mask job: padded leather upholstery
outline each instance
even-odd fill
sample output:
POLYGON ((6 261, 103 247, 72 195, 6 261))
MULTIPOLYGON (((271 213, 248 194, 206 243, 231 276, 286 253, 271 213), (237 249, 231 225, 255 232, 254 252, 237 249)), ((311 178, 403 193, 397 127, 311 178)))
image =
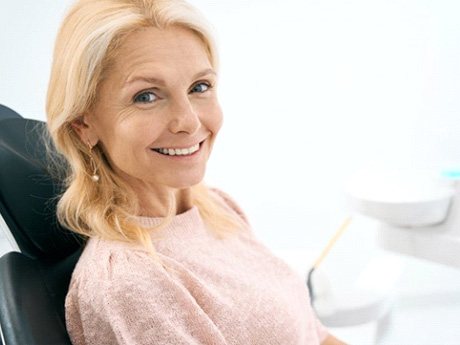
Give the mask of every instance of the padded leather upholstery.
POLYGON ((77 251, 59 263, 47 264, 42 261, 29 258, 17 252, 9 252, 0 259, 0 321, 6 345, 71 345, 65 326, 64 302, 73 269, 81 253, 77 251))
POLYGON ((0 120, 6 119, 9 118, 21 118, 21 117, 18 113, 11 109, 1 104, 0 105, 0 120))
POLYGON ((49 164, 42 132, 47 129, 43 122, 19 118, 12 118, 0 121, 0 185, 0 212, 8 225, 22 253, 30 257, 51 261, 60 260, 76 250, 81 244, 76 236, 64 229, 57 223, 55 215, 56 200, 61 188, 59 181, 51 176, 48 170, 49 164))
POLYGON ((83 241, 58 224, 55 215, 56 199, 62 187, 59 178, 54 178, 50 175, 43 134, 46 129, 44 122, 19 118, 0 119, 0 211, 22 253, 10 252, 0 258, 0 322, 6 345, 71 345, 65 326, 64 303, 73 269, 82 251, 83 241))

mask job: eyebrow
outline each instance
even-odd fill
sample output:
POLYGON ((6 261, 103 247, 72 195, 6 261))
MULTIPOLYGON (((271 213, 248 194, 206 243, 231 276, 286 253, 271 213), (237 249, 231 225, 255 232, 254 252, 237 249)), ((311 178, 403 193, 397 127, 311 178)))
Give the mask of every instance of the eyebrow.
MULTIPOLYGON (((157 78, 153 77, 137 76, 133 76, 135 77, 128 78, 125 83, 124 82, 125 87, 137 81, 144 81, 153 84, 157 84, 161 86, 165 86, 166 84, 164 80, 157 78)), ((192 77, 192 79, 196 79, 204 76, 210 74, 217 75, 217 73, 211 68, 209 68, 200 72, 199 72, 192 77)))

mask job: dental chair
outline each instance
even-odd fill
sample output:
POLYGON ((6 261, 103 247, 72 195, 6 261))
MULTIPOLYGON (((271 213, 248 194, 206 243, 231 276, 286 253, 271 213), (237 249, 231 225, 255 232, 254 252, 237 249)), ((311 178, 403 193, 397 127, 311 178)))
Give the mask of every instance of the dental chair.
POLYGON ((21 118, 21 117, 18 113, 11 109, 1 104, 0 105, 0 121, 4 119, 11 118, 21 118))
MULTIPOLYGON (((64 302, 73 269, 82 251, 83 240, 58 224, 55 216, 56 200, 62 187, 59 178, 54 178, 49 172, 45 141, 42 137, 47 128, 43 122, 22 118, 8 108, 0 106, 0 225, 14 250, 0 257, 0 324, 4 345, 71 345, 65 326, 64 302)), ((66 164, 62 163, 63 170, 66 164)))

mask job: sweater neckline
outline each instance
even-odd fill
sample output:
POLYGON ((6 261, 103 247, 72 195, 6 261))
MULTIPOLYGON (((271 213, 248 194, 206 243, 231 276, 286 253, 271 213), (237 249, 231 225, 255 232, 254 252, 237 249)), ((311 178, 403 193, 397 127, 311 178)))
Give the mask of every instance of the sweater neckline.
POLYGON ((162 224, 166 221, 166 217, 151 217, 139 216, 135 218, 141 226, 148 228, 152 228, 152 234, 169 234, 174 235, 188 233, 192 234, 204 228, 200 213, 199 212, 198 207, 194 205, 189 209, 182 213, 173 216, 169 222, 163 225, 162 224), (159 229, 156 227, 160 227, 159 229))

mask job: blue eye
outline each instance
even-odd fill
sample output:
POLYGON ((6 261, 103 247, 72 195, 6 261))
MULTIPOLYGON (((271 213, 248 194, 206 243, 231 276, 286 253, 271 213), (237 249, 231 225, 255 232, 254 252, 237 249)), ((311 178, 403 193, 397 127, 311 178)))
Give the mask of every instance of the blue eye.
POLYGON ((195 92, 202 93, 206 91, 210 88, 210 85, 206 83, 202 82, 197 84, 192 88, 191 92, 195 92))
POLYGON ((134 101, 136 103, 153 103, 157 98, 157 97, 154 93, 150 91, 146 91, 146 92, 139 93, 139 94, 135 96, 134 101))

